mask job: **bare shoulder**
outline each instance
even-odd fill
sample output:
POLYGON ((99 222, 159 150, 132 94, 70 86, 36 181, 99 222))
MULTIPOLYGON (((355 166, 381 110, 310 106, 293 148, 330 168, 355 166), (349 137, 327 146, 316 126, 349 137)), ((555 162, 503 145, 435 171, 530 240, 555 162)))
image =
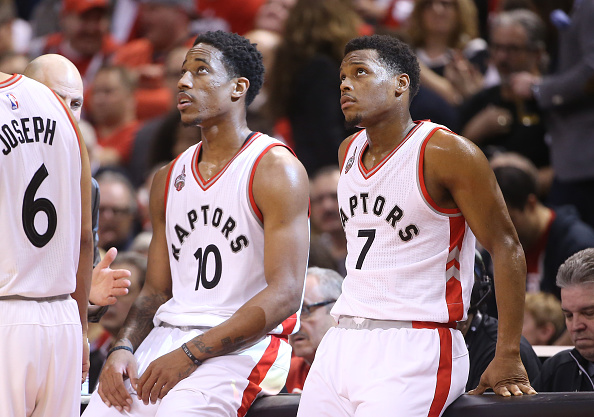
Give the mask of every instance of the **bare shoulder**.
POLYGON ((288 149, 283 146, 275 146, 267 151, 260 160, 255 172, 253 182, 253 192, 256 203, 260 209, 264 213, 269 202, 292 204, 297 203, 299 204, 304 202, 307 206, 309 190, 309 183, 307 174, 302 164, 288 149))
POLYGON ((457 175, 475 170, 482 170, 486 169, 490 170, 489 163, 483 152, 474 143, 460 135, 442 129, 435 132, 428 142, 425 151, 425 159, 424 161, 425 169, 434 173, 439 172, 444 175, 457 175))
POLYGON ((157 171, 154 176, 152 182, 150 189, 150 207, 152 211, 159 212, 164 211, 164 207, 165 193, 167 185, 167 178, 173 162, 171 162, 165 166, 164 166, 157 171))

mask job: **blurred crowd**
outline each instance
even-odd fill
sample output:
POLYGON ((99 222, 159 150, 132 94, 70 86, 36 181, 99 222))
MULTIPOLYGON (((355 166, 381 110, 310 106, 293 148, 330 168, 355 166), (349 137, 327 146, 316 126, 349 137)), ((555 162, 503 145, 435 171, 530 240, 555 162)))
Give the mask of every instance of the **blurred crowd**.
MULTIPOLYGON (((528 260, 525 336, 531 344, 573 343, 566 333, 555 276, 560 265, 575 252, 594 246, 594 24, 594 3, 590 0, 0 0, 0 72, 22 73, 30 60, 44 54, 59 54, 69 59, 81 74, 84 90, 79 100, 81 128, 91 156, 92 171, 100 186, 99 245, 104 251, 114 246, 121 253, 115 263, 133 271, 133 296, 141 286, 147 262, 130 253, 147 255, 151 232, 147 201, 153 173, 200 139, 200 128, 183 126, 176 106, 181 64, 197 33, 212 30, 234 31, 256 43, 263 56, 266 73, 264 88, 248 109, 248 127, 280 139, 291 146, 310 174, 312 239, 309 265, 345 273, 346 242, 338 214, 336 196, 338 146, 349 134, 340 108, 339 69, 345 43, 353 37, 374 33, 389 34, 406 41, 414 48, 421 64, 421 88, 410 108, 414 120, 430 119, 475 142, 490 160, 528 260)), ((91 336, 99 363, 130 305, 121 299, 102 320, 103 327, 91 336)), ((303 346, 307 334, 297 341, 303 346)))

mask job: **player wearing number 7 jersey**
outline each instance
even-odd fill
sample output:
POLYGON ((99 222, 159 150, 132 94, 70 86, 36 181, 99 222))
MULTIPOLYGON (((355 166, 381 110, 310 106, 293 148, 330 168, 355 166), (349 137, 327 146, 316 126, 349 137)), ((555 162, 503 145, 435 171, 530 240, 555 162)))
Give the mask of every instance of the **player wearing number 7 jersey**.
POLYGON ((290 363, 290 348, 286 336, 298 329, 297 312, 301 304, 308 252, 308 182, 305 170, 292 153, 278 141, 259 133, 251 132, 246 123, 246 108, 258 92, 263 80, 262 56, 248 40, 237 35, 218 31, 199 35, 186 56, 179 85, 178 106, 183 123, 201 126, 202 140, 156 174, 152 187, 150 206, 153 231, 145 285, 130 311, 115 347, 107 360, 99 380, 98 392, 93 395, 84 416, 139 416, 244 416, 258 395, 278 393, 284 384, 290 363))
POLYGON ((347 122, 364 129, 343 142, 339 151, 341 174, 337 191, 339 210, 347 241, 346 275, 342 293, 330 313, 338 320, 338 326, 329 330, 321 343, 303 389, 298 417, 369 417, 395 415, 411 417, 439 417, 448 405, 464 392, 468 374, 468 353, 461 333, 455 324, 466 319, 473 282, 475 236, 495 259, 496 296, 500 314, 499 331, 495 358, 483 375, 477 394, 491 386, 499 395, 533 393, 519 355, 525 282, 525 263, 521 247, 492 172, 485 157, 472 143, 429 121, 412 122, 408 107, 419 86, 420 71, 416 56, 406 44, 392 37, 375 35, 351 40, 346 46, 341 68, 341 106, 347 122))
POLYGON ((91 179, 87 153, 74 118, 64 103, 49 88, 25 76, 0 74, 0 341, 0 415, 13 416, 45 415, 74 417, 80 414, 81 363, 83 381, 88 370, 87 307, 91 275, 93 248, 91 225, 91 179))

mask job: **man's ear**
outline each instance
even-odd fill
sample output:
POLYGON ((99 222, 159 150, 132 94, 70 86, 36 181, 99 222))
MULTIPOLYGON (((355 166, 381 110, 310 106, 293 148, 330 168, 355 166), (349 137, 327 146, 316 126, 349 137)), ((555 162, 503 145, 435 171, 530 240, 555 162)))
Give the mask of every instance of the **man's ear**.
POLYGON ((410 79, 408 75, 409 74, 403 73, 399 75, 398 75, 395 80, 395 92, 397 96, 401 95, 407 90, 408 90, 410 83, 410 79))
POLYGON ((240 98, 246 94, 249 88, 250 83, 248 79, 244 77, 240 77, 236 79, 233 89, 232 93, 232 97, 235 101, 236 100, 240 98))

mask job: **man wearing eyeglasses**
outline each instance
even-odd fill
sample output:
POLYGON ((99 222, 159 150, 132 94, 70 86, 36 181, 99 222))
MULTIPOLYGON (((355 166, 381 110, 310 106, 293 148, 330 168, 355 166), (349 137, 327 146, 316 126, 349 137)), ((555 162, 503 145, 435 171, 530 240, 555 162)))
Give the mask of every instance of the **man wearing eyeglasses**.
POLYGON ((515 10, 498 14, 491 23, 490 53, 492 62, 501 78, 500 84, 484 89, 466 101, 461 108, 462 135, 476 143, 489 156, 496 150, 504 150, 518 153, 529 159, 538 169, 543 187, 548 188, 551 180, 549 149, 544 140, 546 131, 543 117, 536 100, 520 98, 512 90, 511 79, 514 74, 524 71, 540 75, 545 51, 545 24, 538 15, 528 10, 515 10))
POLYGON ((307 271, 303 305, 301 312, 301 326, 299 331, 288 338, 293 349, 294 356, 292 360, 286 384, 286 388, 289 393, 300 393, 310 368, 314 360, 316 351, 323 337, 330 328, 336 326, 334 318, 330 315, 330 311, 336 300, 341 295, 343 277, 337 272, 330 269, 315 267, 310 267, 307 271))

